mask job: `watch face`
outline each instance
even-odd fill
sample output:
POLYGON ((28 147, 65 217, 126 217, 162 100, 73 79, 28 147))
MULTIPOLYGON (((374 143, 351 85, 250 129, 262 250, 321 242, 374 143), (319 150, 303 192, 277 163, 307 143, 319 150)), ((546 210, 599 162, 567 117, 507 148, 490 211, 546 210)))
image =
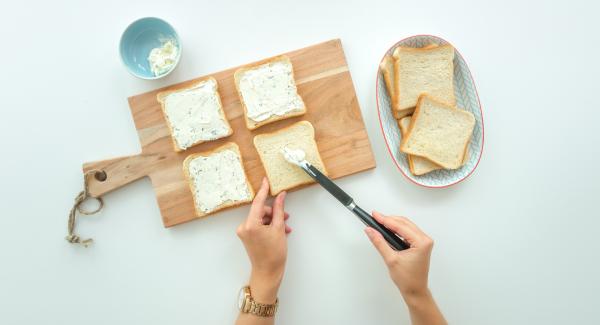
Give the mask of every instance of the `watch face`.
POLYGON ((246 299, 246 297, 244 287, 242 287, 239 292, 238 301, 238 308, 241 310, 243 306, 246 299))

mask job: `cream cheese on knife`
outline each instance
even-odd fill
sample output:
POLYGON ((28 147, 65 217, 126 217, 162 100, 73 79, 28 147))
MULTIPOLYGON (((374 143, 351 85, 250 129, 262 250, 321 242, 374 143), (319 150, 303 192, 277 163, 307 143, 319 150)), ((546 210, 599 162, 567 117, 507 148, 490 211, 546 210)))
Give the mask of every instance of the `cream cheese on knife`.
POLYGON ((281 152, 284 157, 286 161, 295 165, 300 166, 302 161, 304 161, 306 155, 304 151, 300 149, 293 149, 286 146, 282 148, 281 152))

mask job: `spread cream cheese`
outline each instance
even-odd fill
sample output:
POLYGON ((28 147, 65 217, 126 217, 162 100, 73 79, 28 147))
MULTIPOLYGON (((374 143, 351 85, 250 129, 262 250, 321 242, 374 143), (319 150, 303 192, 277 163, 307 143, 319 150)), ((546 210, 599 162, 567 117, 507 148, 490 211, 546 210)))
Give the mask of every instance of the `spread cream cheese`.
POLYGON ((205 141, 217 139, 225 136, 230 133, 230 127, 220 112, 221 106, 216 89, 216 83, 214 79, 209 79, 198 84, 191 88, 175 92, 168 95, 164 98, 164 102, 167 119, 171 126, 173 137, 178 147, 184 150, 200 141, 205 141))
POLYGON ((300 166, 302 161, 304 161, 306 155, 304 151, 300 149, 292 149, 288 147, 283 147, 281 151, 286 161, 293 164, 300 166))
POLYGON ((162 43, 161 47, 158 47, 151 50, 149 55, 147 59, 149 63, 152 73, 156 76, 161 75, 169 71, 176 62, 179 53, 179 49, 176 44, 174 40, 167 40, 162 43))
POLYGON ((259 66, 253 69, 246 71, 240 79, 239 84, 240 92, 243 98, 247 111, 248 118, 256 122, 260 122, 268 119, 275 115, 280 116, 287 114, 294 111, 298 111, 304 109, 304 103, 297 93, 297 89, 293 77, 292 65, 285 62, 274 62, 259 66))
POLYGON ((209 213, 222 204, 240 201, 246 201, 250 199, 250 193, 240 157, 234 150, 224 150, 212 154, 209 156, 201 156, 194 159, 189 163, 189 173, 192 179, 193 185, 195 202, 198 208, 205 213, 209 213))

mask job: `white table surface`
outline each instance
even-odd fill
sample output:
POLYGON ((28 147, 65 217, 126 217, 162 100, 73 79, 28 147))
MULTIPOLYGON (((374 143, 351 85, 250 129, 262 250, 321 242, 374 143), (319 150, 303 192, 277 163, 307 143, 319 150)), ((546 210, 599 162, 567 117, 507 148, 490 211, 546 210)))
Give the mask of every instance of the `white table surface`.
MULTIPOLYGON (((580 1, 438 1, 353 2, 349 1, 242 2, 206 1, 70 1, 14 1, 2 5, 0 64, 1 107, 0 136, 3 146, 0 216, 0 324, 229 324, 236 318, 235 296, 248 277, 249 263, 234 230, 247 213, 247 206, 165 230, 149 179, 141 180, 106 196, 106 208, 98 215, 79 221, 78 232, 97 241, 88 250, 65 242, 67 212, 81 186, 81 163, 139 152, 140 148, 126 100, 128 96, 334 38, 341 37, 378 168, 339 181, 365 208, 409 216, 435 239, 429 285, 448 319, 454 324, 599 324, 600 257, 598 204, 600 151, 599 116, 600 57, 598 3, 580 1), (455 44, 471 67, 484 110, 486 138, 483 157, 477 171, 464 183, 442 190, 423 189, 408 182, 390 160, 378 124, 374 87, 378 61, 389 46, 402 38, 421 33, 438 35, 455 44), (117 49, 120 34, 131 21, 144 16, 160 16, 173 24, 183 40, 183 57, 177 70, 162 81, 141 81, 128 74, 119 61, 117 49)), ((364 235, 362 224, 316 186, 292 193, 287 201, 291 227, 287 271, 280 293, 279 324, 408 324, 408 313, 381 260, 364 235)))

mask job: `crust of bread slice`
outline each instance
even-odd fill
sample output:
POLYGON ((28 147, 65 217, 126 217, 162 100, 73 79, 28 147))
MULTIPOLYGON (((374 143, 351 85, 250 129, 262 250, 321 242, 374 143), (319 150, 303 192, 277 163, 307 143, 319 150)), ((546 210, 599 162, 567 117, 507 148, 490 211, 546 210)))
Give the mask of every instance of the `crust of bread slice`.
POLYGON ((286 55, 280 55, 253 63, 242 67, 236 70, 234 74, 234 81, 236 89, 237 90, 239 99, 244 111, 245 124, 249 130, 254 130, 264 125, 288 118, 304 115, 307 110, 304 100, 300 97, 303 103, 304 108, 301 111, 293 112, 280 116, 275 115, 263 121, 255 122, 248 117, 247 107, 243 99, 239 84, 241 78, 244 72, 266 64, 278 62, 284 62, 290 64, 292 67, 292 78, 295 83, 295 76, 292 62, 286 55))
MULTIPOLYGON (((402 96, 401 83, 399 79, 400 75, 400 67, 398 63, 400 54, 400 52, 419 53, 425 53, 433 51, 436 51, 448 48, 453 49, 452 45, 446 44, 447 45, 432 46, 428 46, 420 48, 398 47, 394 50, 393 54, 394 62, 394 79, 395 91, 394 93, 396 97, 395 101, 396 105, 393 109, 397 112, 395 116, 405 116, 409 115, 413 113, 416 105, 414 106, 401 107, 402 104, 400 100, 400 96, 402 96)), ((445 101, 442 101, 452 106, 454 106, 456 103, 454 96, 453 82, 451 86, 452 87, 450 99, 445 101)), ((435 94, 429 94, 435 98, 436 98, 435 94)), ((423 93, 427 93, 426 89, 423 93)), ((454 74, 451 74, 451 79, 454 74)))
MULTIPOLYGON (((309 136, 305 139, 292 138, 294 142, 305 141, 307 146, 310 146, 315 154, 311 162, 308 156, 307 160, 324 174, 327 175, 328 173, 320 155, 317 144, 315 140, 315 130, 311 123, 307 121, 301 121, 271 133, 266 133, 255 136, 253 140, 255 148, 259 154, 260 159, 267 176, 269 182, 271 195, 276 195, 282 191, 292 189, 306 184, 310 184, 316 182, 305 174, 299 167, 291 167, 299 169, 293 171, 307 177, 303 177, 301 181, 297 181, 283 186, 276 184, 273 176, 274 172, 269 169, 269 162, 266 161, 267 158, 261 149, 264 145, 262 141, 283 135, 289 132, 293 132, 295 128, 307 127, 309 131, 309 136)), ((292 165, 286 162, 285 166, 290 166, 292 165)), ((282 155, 280 159, 284 159, 282 155)), ((310 154, 307 151, 307 156, 310 154)))
POLYGON ((446 169, 456 169, 463 165, 466 160, 468 146, 472 137, 472 133, 475 123, 475 119, 471 113, 439 101, 426 94, 423 94, 419 97, 415 111, 411 119, 407 134, 402 139, 400 147, 400 150, 405 153, 426 158, 446 169), (469 137, 465 142, 462 151, 462 159, 457 163, 449 163, 445 161, 438 160, 430 154, 415 151, 407 147, 407 144, 413 135, 415 130, 415 126, 421 115, 422 107, 421 107, 425 100, 430 101, 443 108, 451 111, 460 112, 459 114, 464 114, 468 116, 471 121, 469 137))
POLYGON ((395 86, 394 85, 394 58, 390 55, 386 55, 380 63, 379 68, 382 73, 388 94, 390 98, 391 102, 392 113, 397 120, 397 113, 394 107, 396 107, 396 98, 394 90, 395 86))
MULTIPOLYGON (((160 103, 163 116, 169 129, 169 132, 173 147, 175 152, 181 152, 185 150, 178 146, 176 141, 173 135, 173 129, 170 121, 166 112, 165 103, 165 98, 169 95, 181 91, 190 89, 205 81, 212 80, 215 82, 217 95, 217 100, 220 106, 219 113, 225 122, 228 127, 229 131, 228 133, 219 139, 229 136, 233 134, 233 130, 226 117, 220 96, 218 82, 213 76, 209 76, 195 81, 189 86, 160 92, 156 95, 157 101, 160 103)), ((202 140, 198 141, 191 145, 188 149, 196 145, 206 142, 217 140, 218 139, 212 140, 202 140)))
POLYGON ((245 170, 241 153, 237 144, 233 142, 228 142, 212 150, 207 151, 190 155, 183 161, 183 171, 192 195, 194 201, 194 205, 196 216, 200 218, 213 214, 218 211, 239 206, 252 201, 255 195, 255 191, 249 181, 245 170), (194 195, 195 191, 194 183, 189 172, 189 163, 194 159, 200 156, 204 156, 205 157, 224 150, 234 150, 240 158, 245 179, 251 197, 248 200, 225 203, 218 206, 213 210, 207 213, 199 209, 194 195))
MULTIPOLYGON (((432 171, 442 169, 444 168, 440 166, 423 157, 415 156, 407 153, 407 159, 409 164, 409 168, 412 174, 418 176, 423 175, 432 171)), ((407 116, 398 121, 399 126, 403 137, 407 134, 411 119, 411 117, 407 116)))
MULTIPOLYGON (((394 75, 395 67, 395 61, 392 55, 385 55, 379 67, 383 75, 387 91, 389 96, 391 100, 391 105, 392 113, 395 119, 400 119, 408 115, 413 114, 414 108, 409 109, 401 111, 397 109, 397 97, 395 91, 395 79, 394 75)), ((437 47, 439 45, 432 43, 421 48, 424 49, 429 49, 437 47)))

